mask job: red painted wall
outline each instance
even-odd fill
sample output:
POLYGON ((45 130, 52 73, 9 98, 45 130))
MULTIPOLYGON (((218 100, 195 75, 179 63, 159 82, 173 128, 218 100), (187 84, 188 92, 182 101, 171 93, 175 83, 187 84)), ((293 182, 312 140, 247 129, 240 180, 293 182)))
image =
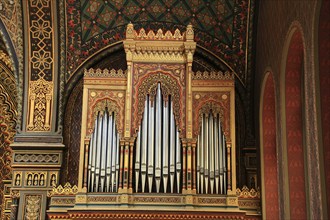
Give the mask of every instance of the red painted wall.
POLYGON ((289 184, 290 196, 290 211, 291 219, 306 219, 306 204, 304 168, 303 132, 302 128, 303 124, 302 117, 302 90, 303 60, 303 44, 301 35, 299 31, 295 31, 292 37, 289 48, 286 67, 285 84, 286 114, 287 145, 288 163, 289 184))
POLYGON ((278 189, 278 178, 277 163, 276 140, 276 127, 275 104, 274 83, 272 74, 269 74, 266 81, 263 98, 263 106, 262 110, 263 112, 262 116, 263 130, 263 145, 264 175, 264 179, 265 187, 263 190, 265 191, 266 219, 279 219, 278 189))
POLYGON ((323 136, 324 158, 324 162, 326 185, 327 194, 328 216, 330 220, 330 1, 323 1, 321 8, 319 24, 319 68, 321 103, 321 110, 322 128, 323 136))

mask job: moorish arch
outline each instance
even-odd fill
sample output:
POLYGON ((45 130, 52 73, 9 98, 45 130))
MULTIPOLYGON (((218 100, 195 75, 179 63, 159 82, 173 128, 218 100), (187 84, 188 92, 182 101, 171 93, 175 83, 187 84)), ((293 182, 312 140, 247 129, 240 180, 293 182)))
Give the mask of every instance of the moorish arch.
POLYGON ((287 159, 287 173, 289 204, 290 218, 293 219, 307 219, 306 202, 306 190, 305 169, 304 154, 305 156, 304 142, 303 117, 304 119, 303 102, 304 97, 302 96, 303 88, 304 70, 303 66, 304 62, 304 51, 302 34, 298 27, 293 27, 288 38, 288 45, 286 54, 284 75, 282 75, 284 90, 282 96, 285 105, 284 109, 284 116, 285 120, 281 120, 285 128, 284 138, 282 140, 287 149, 283 151, 287 159))
POLYGON ((16 81, 14 73, 14 66, 12 60, 9 55, 7 50, 7 46, 4 40, 2 35, 0 35, 0 181, 0 202, 1 206, 0 209, 0 218, 4 219, 10 210, 8 210, 8 205, 11 201, 10 196, 10 188, 12 177, 12 169, 11 167, 13 151, 9 145, 13 142, 13 139, 16 132, 17 112, 17 100, 16 81))
POLYGON ((279 185, 278 176, 278 163, 277 144, 276 137, 277 139, 276 124, 276 112, 275 93, 275 89, 274 80, 272 72, 267 72, 264 77, 261 95, 260 110, 260 133, 261 169, 262 191, 263 215, 265 219, 270 218, 279 219, 279 198, 278 183, 279 185))

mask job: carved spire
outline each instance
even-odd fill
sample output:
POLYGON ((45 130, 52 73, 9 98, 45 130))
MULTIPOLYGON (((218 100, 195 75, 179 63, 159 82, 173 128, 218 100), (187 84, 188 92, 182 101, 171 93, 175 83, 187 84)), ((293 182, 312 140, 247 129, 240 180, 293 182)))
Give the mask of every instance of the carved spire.
POLYGON ((188 26, 187 24, 186 35, 186 40, 189 41, 193 41, 194 39, 194 32, 193 28, 191 24, 189 24, 188 26))
POLYGON ((127 26, 126 33, 126 39, 132 39, 133 41, 134 37, 134 33, 135 33, 134 29, 134 25, 130 22, 127 26))

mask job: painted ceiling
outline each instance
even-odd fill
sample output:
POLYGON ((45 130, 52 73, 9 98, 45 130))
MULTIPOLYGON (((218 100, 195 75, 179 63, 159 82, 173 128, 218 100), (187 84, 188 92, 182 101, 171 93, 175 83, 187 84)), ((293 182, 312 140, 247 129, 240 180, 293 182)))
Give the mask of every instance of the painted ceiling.
POLYGON ((147 30, 151 29, 157 31, 160 27, 164 30, 174 30, 178 28, 183 32, 189 23, 193 25, 195 32, 195 40, 198 45, 213 53, 229 65, 234 71, 242 83, 246 84, 248 77, 251 48, 250 31, 252 24, 252 19, 254 12, 254 0, 139 0, 67 0, 67 28, 68 40, 67 44, 68 72, 66 78, 69 79, 81 63, 108 45, 125 39, 125 33, 126 25, 131 21, 137 29, 143 27, 147 30))

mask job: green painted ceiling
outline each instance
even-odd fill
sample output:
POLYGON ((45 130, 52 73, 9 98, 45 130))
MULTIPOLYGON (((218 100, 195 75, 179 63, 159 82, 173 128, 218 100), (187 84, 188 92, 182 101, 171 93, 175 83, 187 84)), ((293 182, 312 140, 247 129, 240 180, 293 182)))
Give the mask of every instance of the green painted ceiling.
POLYGON ((110 44, 123 40, 125 36, 126 25, 131 21, 137 29, 143 27, 147 30, 151 29, 156 31, 160 28, 173 31, 177 28, 184 31, 188 23, 193 25, 195 32, 195 40, 200 47, 204 48, 220 58, 234 70, 241 82, 245 85, 249 79, 251 48, 251 36, 252 22, 254 14, 254 0, 139 0, 67 0, 67 33, 68 37, 67 48, 68 67, 67 81, 80 64, 110 44))

